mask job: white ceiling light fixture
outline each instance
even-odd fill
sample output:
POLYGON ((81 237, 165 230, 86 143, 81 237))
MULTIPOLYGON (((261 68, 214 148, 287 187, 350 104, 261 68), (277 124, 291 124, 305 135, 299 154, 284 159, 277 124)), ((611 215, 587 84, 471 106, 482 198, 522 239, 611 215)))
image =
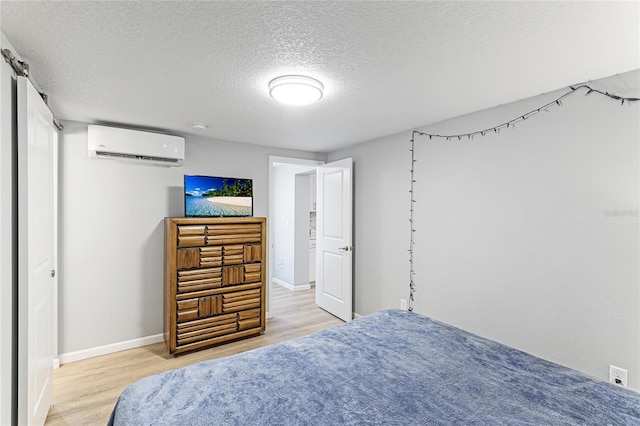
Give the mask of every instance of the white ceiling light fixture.
POLYGON ((324 88, 323 84, 319 81, 310 77, 298 75, 288 75, 275 78, 269 82, 269 93, 272 98, 282 103, 290 105, 307 105, 316 102, 322 98, 324 88))

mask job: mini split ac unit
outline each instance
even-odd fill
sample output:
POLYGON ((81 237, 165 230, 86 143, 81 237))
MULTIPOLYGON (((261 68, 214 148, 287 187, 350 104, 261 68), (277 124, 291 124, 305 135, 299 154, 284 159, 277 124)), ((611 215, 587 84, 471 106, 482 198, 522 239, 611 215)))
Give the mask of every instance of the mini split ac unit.
POLYGON ((183 166, 185 150, 185 138, 175 136, 135 130, 95 125, 88 125, 88 147, 89 157, 94 158, 111 159, 123 161, 165 166, 183 166))

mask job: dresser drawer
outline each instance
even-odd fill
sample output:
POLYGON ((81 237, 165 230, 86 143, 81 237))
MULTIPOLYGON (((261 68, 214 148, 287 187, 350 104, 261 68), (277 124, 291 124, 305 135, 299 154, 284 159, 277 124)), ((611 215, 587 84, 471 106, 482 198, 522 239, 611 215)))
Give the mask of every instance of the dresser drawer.
POLYGON ((222 268, 216 268, 194 269, 177 271, 177 292, 180 293, 190 292, 214 288, 218 288, 222 286, 222 268))
POLYGON ((223 265, 227 265, 242 264, 244 261, 244 245, 224 245, 223 248, 223 265))
POLYGON ((197 268, 221 266, 222 264, 222 247, 195 247, 191 248, 181 248, 177 249, 176 268, 180 270, 183 269, 197 268))
POLYGON ((261 271, 262 267, 261 263, 255 263, 249 264, 244 265, 244 282, 246 283, 257 282, 261 280, 261 271))
POLYGON ((262 327, 261 296, 261 288, 232 293, 184 300, 177 302, 176 342, 177 346, 190 344, 194 342, 234 332, 262 327))
POLYGON ((207 294, 204 292, 189 294, 184 294, 181 299, 176 302, 177 307, 176 312, 178 322, 182 322, 236 312, 250 310, 261 307, 262 293, 261 287, 239 291, 216 294, 207 294))
POLYGON ((223 294, 222 308, 225 313, 242 311, 261 307, 261 288, 223 294))
POLYGON ((245 243, 254 243, 261 242, 262 238, 262 226, 258 224, 238 225, 230 224, 226 224, 222 225, 208 225, 206 229, 206 245, 213 245, 236 244, 245 243))
POLYGON ((248 283, 257 282, 261 281, 262 275, 262 263, 255 263, 253 264, 247 264, 236 266, 226 266, 222 268, 222 286, 229 286, 248 283))
POLYGON ((237 331, 238 325, 237 315, 235 314, 222 315, 214 317, 177 324, 177 346, 188 344, 197 341, 226 334, 237 331))
POLYGON ((177 227, 177 231, 178 247, 188 247, 201 246, 205 245, 206 226, 200 225, 185 225, 177 227))

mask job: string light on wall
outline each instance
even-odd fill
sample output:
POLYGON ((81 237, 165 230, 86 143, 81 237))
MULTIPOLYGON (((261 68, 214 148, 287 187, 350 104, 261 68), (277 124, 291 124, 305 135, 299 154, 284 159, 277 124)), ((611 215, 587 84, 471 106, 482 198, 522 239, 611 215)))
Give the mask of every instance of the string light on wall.
POLYGON ((410 291, 408 307, 408 311, 413 311, 415 299, 415 286, 414 277, 415 273, 414 268, 414 244, 415 246, 414 235, 415 231, 414 224, 414 205, 415 201, 414 192, 414 183, 416 182, 414 172, 414 166, 416 162, 414 149, 415 145, 414 139, 415 139, 416 132, 414 131, 412 135, 410 153, 411 151, 411 163, 410 176, 411 180, 410 185, 410 216, 409 220, 410 224, 410 244, 409 248, 410 266, 410 272, 409 276, 410 282, 410 291))
POLYGON ((594 93, 620 102, 621 106, 640 101, 640 98, 628 97, 623 97, 595 89, 585 84, 574 86, 569 86, 570 91, 560 96, 554 100, 548 103, 510 120, 495 126, 467 133, 451 134, 438 134, 422 132, 414 130, 410 141, 411 162, 410 171, 410 214, 409 218, 410 228, 409 261, 410 265, 409 276, 409 298, 408 311, 413 311, 415 302, 416 284, 414 279, 415 275, 415 261, 414 254, 416 229, 415 224, 414 209, 416 201, 415 194, 415 164, 417 161, 415 158, 415 140, 416 136, 422 136, 427 137, 431 140, 436 139, 444 139, 447 141, 463 141, 472 140, 477 136, 483 137, 490 134, 499 134, 502 129, 514 129, 517 123, 524 121, 537 114, 544 111, 550 111, 551 108, 562 106, 562 101, 567 97, 577 92, 582 89, 586 89, 585 97, 594 93))
POLYGON ((640 101, 640 98, 623 97, 598 90, 592 88, 585 84, 575 86, 569 86, 570 91, 550 102, 526 113, 518 116, 508 121, 492 127, 467 133, 453 134, 446 135, 426 133, 418 131, 412 133, 422 136, 426 136, 430 139, 437 138, 445 139, 448 141, 456 141, 471 140, 478 136, 485 136, 492 133, 497 134, 503 129, 515 129, 516 124, 529 118, 541 112, 548 112, 552 108, 562 106, 562 100, 576 92, 580 89, 587 89, 585 96, 595 93, 617 101, 622 105, 640 101))

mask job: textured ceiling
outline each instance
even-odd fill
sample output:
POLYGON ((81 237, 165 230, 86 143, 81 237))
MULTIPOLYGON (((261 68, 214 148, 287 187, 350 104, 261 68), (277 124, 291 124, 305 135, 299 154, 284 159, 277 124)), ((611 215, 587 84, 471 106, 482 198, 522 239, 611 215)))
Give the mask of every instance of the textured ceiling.
POLYGON ((32 76, 49 97, 53 112, 61 119, 118 124, 141 128, 160 129, 179 134, 198 134, 217 139, 317 151, 326 151, 414 128, 574 84, 640 68, 640 2, 333 2, 321 1, 295 2, 167 2, 133 1, 77 2, 1 1, 0 26, 20 56, 30 64, 32 76), (322 101, 299 109, 278 104, 268 96, 267 83, 277 75, 306 74, 322 81, 326 88, 322 101), (208 123, 208 129, 198 132, 189 127, 194 122, 208 123))

